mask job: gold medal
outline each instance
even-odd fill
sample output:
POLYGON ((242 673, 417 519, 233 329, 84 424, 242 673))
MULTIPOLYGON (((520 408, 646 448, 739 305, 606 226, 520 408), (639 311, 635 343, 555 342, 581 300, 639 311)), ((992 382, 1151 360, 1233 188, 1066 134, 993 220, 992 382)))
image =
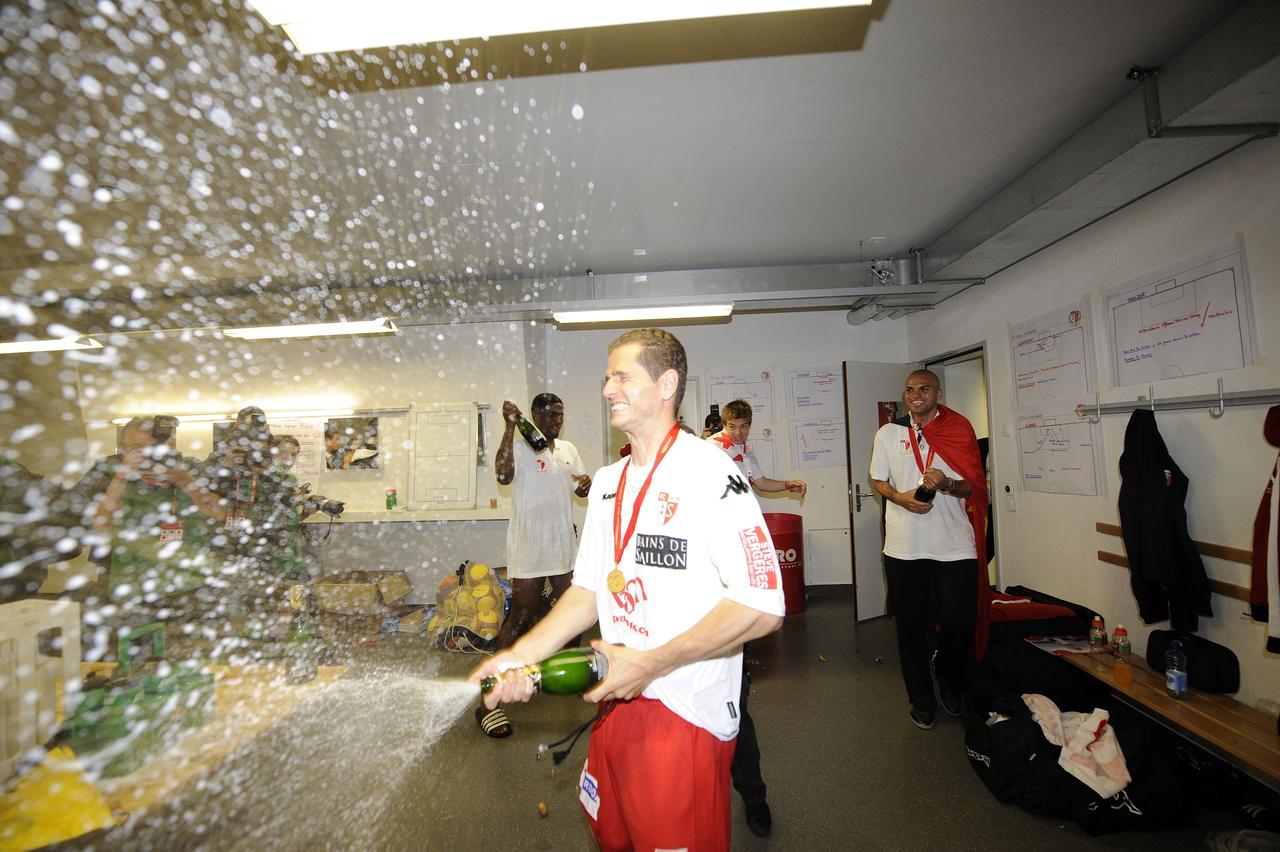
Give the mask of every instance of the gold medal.
POLYGON ((626 579, 624 574, 618 568, 614 568, 607 576, 607 588, 611 594, 617 594, 623 591, 626 586, 626 579))

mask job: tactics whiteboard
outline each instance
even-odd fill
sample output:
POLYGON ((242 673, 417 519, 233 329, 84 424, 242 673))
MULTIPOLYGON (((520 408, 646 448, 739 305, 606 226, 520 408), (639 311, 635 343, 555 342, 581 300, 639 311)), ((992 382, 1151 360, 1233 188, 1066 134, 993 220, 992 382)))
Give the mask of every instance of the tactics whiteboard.
POLYGON ((1113 377, 1117 386, 1147 384, 1164 379, 1222 371, 1252 365, 1254 356, 1251 301, 1242 243, 1219 248, 1107 291, 1105 312, 1112 345, 1113 377))

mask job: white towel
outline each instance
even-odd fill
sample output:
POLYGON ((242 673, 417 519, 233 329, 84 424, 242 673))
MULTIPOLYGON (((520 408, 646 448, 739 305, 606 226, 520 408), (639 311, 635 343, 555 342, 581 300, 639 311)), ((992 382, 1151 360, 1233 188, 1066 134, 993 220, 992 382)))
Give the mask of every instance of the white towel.
POLYGON ((1109 723, 1109 713, 1096 707, 1091 713, 1062 712, 1052 700, 1040 694, 1027 694, 1022 697, 1048 741, 1062 748, 1058 762, 1062 768, 1088 786, 1102 798, 1110 798, 1124 789, 1132 780, 1114 732, 1109 723))

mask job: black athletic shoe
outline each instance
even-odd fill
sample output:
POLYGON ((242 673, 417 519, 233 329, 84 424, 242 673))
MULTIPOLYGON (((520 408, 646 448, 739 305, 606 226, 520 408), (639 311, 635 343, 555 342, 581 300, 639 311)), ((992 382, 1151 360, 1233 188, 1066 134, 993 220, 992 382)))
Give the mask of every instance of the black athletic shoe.
POLYGON ((934 728, 935 724, 934 712, 911 708, 909 715, 912 723, 922 730, 930 730, 934 728))
POLYGON ((957 717, 961 715, 961 696, 958 692, 947 690, 941 690, 939 702, 943 710, 951 717, 957 717))
POLYGON ((772 825, 771 811, 767 802, 761 802, 757 805, 748 806, 746 810, 746 822, 750 831, 758 837, 765 837, 770 834, 772 825))

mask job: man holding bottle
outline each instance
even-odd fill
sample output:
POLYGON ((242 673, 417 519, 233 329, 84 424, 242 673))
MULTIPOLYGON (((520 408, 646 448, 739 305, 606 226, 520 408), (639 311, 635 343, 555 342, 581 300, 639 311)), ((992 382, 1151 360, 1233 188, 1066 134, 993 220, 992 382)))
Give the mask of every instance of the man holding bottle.
POLYGON ((870 469, 871 484, 886 501, 884 558, 890 608, 895 618, 902 672, 911 706, 909 717, 919 729, 933 729, 937 704, 929 669, 927 630, 932 626, 932 600, 937 599, 939 628, 936 667, 942 707, 950 716, 959 716, 962 671, 978 619, 985 614, 987 592, 984 532, 988 492, 973 428, 964 416, 940 404, 942 390, 939 377, 930 370, 917 370, 907 377, 903 397, 909 416, 882 426, 876 434, 870 469))
MULTIPOLYGON (((557 395, 545 391, 534 398, 530 407, 535 432, 518 407, 510 401, 503 401, 504 434, 494 460, 498 484, 513 484, 513 506, 507 534, 507 571, 511 586, 511 608, 493 644, 498 651, 511 647, 536 621, 545 585, 549 580, 554 601, 568 589, 572 578, 575 533, 572 515, 571 492, 586 498, 592 482, 574 445, 559 437, 564 421, 564 404, 557 395), (519 441, 514 436, 518 428, 523 436, 519 441)), ((509 736, 513 729, 502 708, 477 708, 476 717, 485 734, 497 738, 509 736)))
POLYGON ((687 361, 682 344, 666 331, 641 328, 622 335, 610 345, 603 393, 610 405, 612 425, 629 436, 632 454, 596 473, 572 585, 549 615, 506 652, 495 656, 471 673, 473 682, 494 675, 497 684, 484 697, 488 705, 530 699, 534 685, 518 668, 541 660, 598 621, 603 639, 592 644, 608 658, 608 677, 583 697, 600 704, 579 786, 580 798, 602 849, 661 848, 728 849, 730 836, 729 770, 738 730, 742 643, 778 629, 785 606, 776 557, 756 501, 746 490, 732 487, 739 473, 724 453, 680 429, 675 415, 685 388, 687 361))

